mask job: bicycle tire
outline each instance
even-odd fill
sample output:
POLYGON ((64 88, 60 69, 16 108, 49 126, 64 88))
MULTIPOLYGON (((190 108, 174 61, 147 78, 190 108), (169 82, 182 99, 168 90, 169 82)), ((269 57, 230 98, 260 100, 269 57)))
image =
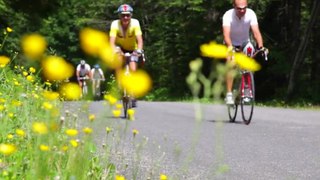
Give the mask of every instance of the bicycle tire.
POLYGON ((228 109, 229 119, 230 122, 235 122, 235 121, 237 114, 238 108, 238 104, 233 104, 235 105, 228 105, 228 109))
MULTIPOLYGON (((254 107, 255 97, 255 87, 253 73, 251 72, 250 71, 247 75, 248 79, 250 79, 251 85, 251 86, 249 85, 248 87, 252 87, 247 90, 251 90, 252 94, 252 96, 248 96, 246 95, 243 97, 241 97, 240 106, 241 104, 241 110, 243 122, 247 125, 249 125, 252 119, 254 107)), ((246 80, 243 82, 248 83, 246 80)))
POLYGON ((128 115, 128 110, 132 108, 132 98, 128 96, 125 96, 122 98, 123 104, 124 118, 129 118, 128 115))
POLYGON ((236 104, 231 105, 227 105, 228 107, 229 122, 235 122, 237 115, 239 103, 240 99, 239 101, 239 95, 240 83, 241 79, 240 76, 236 76, 234 80, 233 90, 232 94, 233 92, 234 103, 236 104))

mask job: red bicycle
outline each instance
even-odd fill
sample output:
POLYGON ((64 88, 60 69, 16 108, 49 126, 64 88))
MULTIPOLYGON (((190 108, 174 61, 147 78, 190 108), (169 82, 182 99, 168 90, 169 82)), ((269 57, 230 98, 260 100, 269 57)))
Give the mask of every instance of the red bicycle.
MULTIPOLYGON (((255 89, 254 76, 253 72, 252 72, 245 70, 238 70, 241 72, 235 77, 234 81, 233 90, 234 105, 228 105, 228 111, 230 122, 235 122, 236 116, 237 116, 238 106, 240 105, 241 109, 242 119, 246 125, 250 124, 252 118, 254 106, 255 98, 255 89)), ((242 52, 248 56, 255 58, 257 54, 262 53, 263 57, 264 55, 266 62, 268 59, 267 57, 268 53, 268 49, 264 48, 253 53, 253 46, 249 41, 250 45, 249 43, 245 48, 244 47, 242 52), (247 48, 251 48, 251 50, 249 49, 247 48)))

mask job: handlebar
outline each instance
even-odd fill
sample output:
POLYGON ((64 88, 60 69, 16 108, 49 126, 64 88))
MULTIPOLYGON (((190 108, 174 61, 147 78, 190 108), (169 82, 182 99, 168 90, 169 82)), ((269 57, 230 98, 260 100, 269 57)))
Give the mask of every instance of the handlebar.
POLYGON ((269 50, 266 48, 261 48, 261 49, 256 51, 252 57, 253 58, 258 54, 261 52, 263 52, 263 56, 265 57, 265 61, 268 61, 268 56, 269 50))

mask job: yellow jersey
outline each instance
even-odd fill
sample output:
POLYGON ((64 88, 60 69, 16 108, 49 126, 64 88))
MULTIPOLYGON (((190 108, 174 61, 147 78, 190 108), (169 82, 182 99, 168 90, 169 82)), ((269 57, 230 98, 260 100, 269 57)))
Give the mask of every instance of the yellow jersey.
POLYGON ((115 37, 116 39, 116 45, 119 46, 125 50, 132 51, 136 49, 137 49, 137 45, 136 36, 138 35, 142 35, 142 33, 139 21, 137 19, 133 19, 133 17, 130 22, 129 26, 125 34, 124 34, 123 30, 121 26, 121 21, 119 20, 114 20, 111 24, 111 26, 109 34, 110 37, 115 37))

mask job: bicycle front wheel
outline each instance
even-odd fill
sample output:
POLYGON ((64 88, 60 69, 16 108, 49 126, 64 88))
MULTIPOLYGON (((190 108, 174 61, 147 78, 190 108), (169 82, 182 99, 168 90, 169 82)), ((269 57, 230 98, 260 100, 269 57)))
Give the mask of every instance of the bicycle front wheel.
POLYGON ((230 122, 235 122, 235 121, 237 114, 238 104, 234 104, 232 105, 228 105, 228 109, 229 119, 230 122))
POLYGON ((241 106, 242 118, 244 122, 246 125, 250 124, 252 117, 254 108, 255 94, 255 88, 254 82, 253 73, 248 73, 245 78, 246 78, 244 82, 246 84, 243 86, 247 87, 244 89, 244 94, 242 98, 241 96, 241 100, 240 102, 241 106))
POLYGON ((128 118, 128 110, 132 108, 132 98, 128 97, 129 96, 124 96, 122 99, 123 104, 124 118, 128 118))

